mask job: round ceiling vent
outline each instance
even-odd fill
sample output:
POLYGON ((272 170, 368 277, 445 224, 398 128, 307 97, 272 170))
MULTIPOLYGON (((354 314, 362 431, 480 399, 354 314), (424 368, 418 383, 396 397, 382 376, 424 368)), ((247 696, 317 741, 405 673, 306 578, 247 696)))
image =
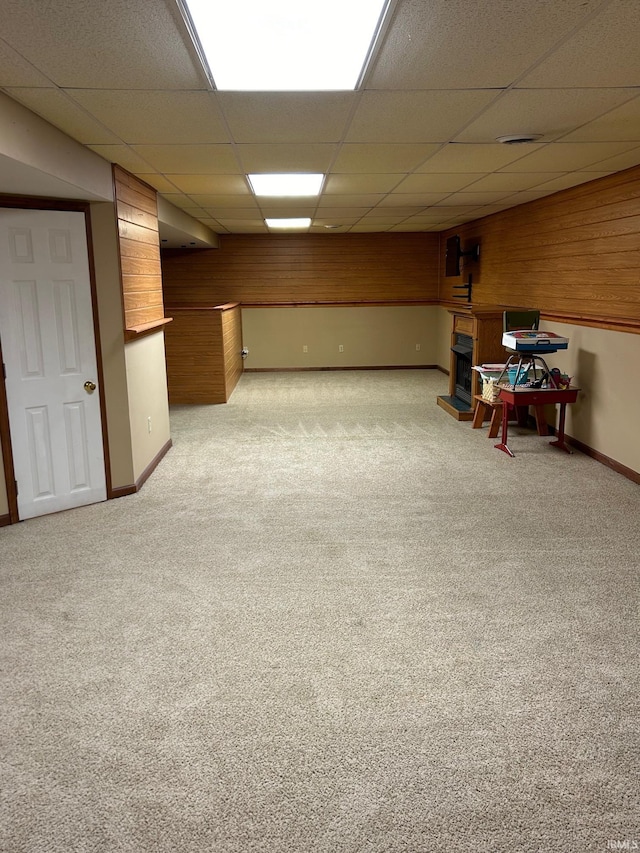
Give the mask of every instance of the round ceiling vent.
POLYGON ((514 135, 509 135, 497 137, 496 141, 505 144, 522 144, 534 142, 538 140, 542 137, 542 134, 512 134, 514 135))

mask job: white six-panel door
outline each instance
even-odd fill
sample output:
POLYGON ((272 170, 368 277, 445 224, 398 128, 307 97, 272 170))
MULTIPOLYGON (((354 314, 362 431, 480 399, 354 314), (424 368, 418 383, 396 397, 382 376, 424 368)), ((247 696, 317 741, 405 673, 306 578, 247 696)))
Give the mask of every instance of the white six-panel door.
POLYGON ((6 388, 14 469, 18 487, 18 510, 20 520, 107 499, 92 303, 84 214, 80 212, 0 209, 0 337, 6 374, 6 388))

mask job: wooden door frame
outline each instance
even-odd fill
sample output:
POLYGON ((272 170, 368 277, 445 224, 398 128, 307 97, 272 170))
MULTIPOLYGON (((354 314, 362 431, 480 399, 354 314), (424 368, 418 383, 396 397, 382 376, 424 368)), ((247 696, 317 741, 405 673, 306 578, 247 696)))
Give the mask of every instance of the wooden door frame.
MULTIPOLYGON (((97 367, 106 490, 107 500, 113 497, 107 429, 106 406, 104 392, 102 352, 101 348, 94 261, 90 215, 90 203, 83 201, 30 197, 0 195, 0 208, 81 212, 84 216, 94 336, 97 367)), ((15 473, 11 440, 11 436, 4 370, 0 370, 0 447, 2 452, 9 512, 9 524, 18 523, 19 519, 15 473)), ((0 341, 0 360, 2 355, 0 341)))

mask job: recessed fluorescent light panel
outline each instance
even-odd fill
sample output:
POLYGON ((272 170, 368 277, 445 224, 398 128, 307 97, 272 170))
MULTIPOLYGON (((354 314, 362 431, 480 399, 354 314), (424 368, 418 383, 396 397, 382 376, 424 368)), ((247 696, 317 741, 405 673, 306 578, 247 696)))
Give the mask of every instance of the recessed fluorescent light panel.
POLYGON ((218 90, 245 91, 314 91, 355 89, 366 67, 391 0, 177 0, 189 13, 201 47, 218 90))
POLYGON ((248 174, 248 178, 252 189, 256 196, 273 196, 294 197, 317 196, 320 192, 324 175, 307 173, 285 173, 283 174, 248 174))
POLYGON ((264 221, 270 229, 291 230, 297 230, 310 227, 311 222, 311 218, 282 218, 280 219, 268 218, 264 221))

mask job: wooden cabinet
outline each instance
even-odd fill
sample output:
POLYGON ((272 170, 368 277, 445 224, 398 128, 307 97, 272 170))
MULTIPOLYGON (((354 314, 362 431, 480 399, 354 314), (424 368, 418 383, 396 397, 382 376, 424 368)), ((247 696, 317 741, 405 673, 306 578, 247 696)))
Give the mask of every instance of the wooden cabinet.
POLYGON ((238 302, 216 306, 174 306, 166 310, 174 319, 165 329, 165 345, 169 402, 173 404, 200 404, 227 403, 243 371, 242 348, 241 311, 238 302))
POLYGON ((505 363, 507 355, 502 343, 503 314, 505 306, 492 306, 456 310, 451 310, 451 339, 449 385, 449 394, 437 397, 437 403, 458 420, 471 420, 473 416, 473 397, 481 392, 479 374, 470 367, 484 363, 505 363))

